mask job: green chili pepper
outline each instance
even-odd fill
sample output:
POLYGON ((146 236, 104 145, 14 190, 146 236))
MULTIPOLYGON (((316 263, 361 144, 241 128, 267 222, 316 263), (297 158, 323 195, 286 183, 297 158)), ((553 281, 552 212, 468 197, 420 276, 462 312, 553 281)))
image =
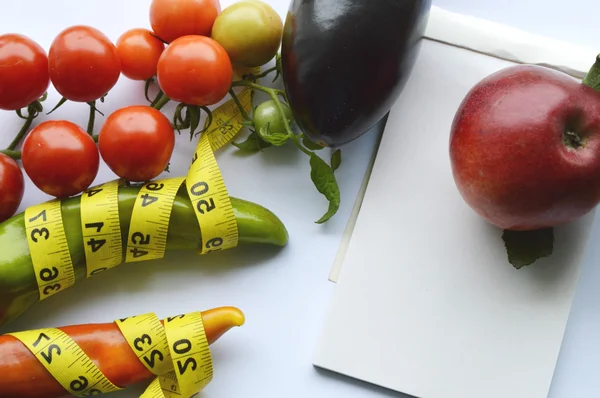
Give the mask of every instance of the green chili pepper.
MULTIPOLYGON (((27 239, 24 221, 24 213, 20 213, 0 224, 0 328, 14 320, 39 301, 39 293, 27 239)), ((238 225, 239 245, 252 244, 265 244, 279 246, 286 246, 288 239, 288 232, 279 218, 269 210, 257 204, 231 197, 231 201, 238 225)), ((184 184, 177 193, 171 212, 167 238, 166 250, 199 250, 201 246, 201 234, 197 219, 184 184)), ((61 208, 64 227, 73 265, 75 271, 76 281, 86 277, 86 264, 80 213, 80 195, 61 200, 61 208)), ((118 194, 118 201, 123 250, 123 263, 125 259, 125 248, 133 208, 140 186, 120 186, 118 194)))

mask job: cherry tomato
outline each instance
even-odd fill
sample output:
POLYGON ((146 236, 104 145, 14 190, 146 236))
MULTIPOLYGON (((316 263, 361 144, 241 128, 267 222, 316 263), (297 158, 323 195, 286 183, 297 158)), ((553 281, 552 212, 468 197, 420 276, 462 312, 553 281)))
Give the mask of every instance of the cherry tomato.
POLYGON ((152 0, 150 7, 150 23, 153 30, 158 37, 169 43, 180 37, 188 35, 197 35, 210 36, 213 24, 221 9, 219 0, 152 0))
POLYGON ((79 25, 68 28, 59 33, 52 43, 49 52, 49 67, 51 80, 55 88, 61 95, 69 100, 77 102, 89 102, 99 99, 109 92, 112 87, 117 83, 121 72, 120 63, 116 48, 106 35, 93 27, 79 25))
POLYGON ((28 37, 17 34, 0 35, 0 109, 14 111, 27 106, 42 96, 49 86, 50 80, 48 69, 48 59, 45 50, 38 44, 28 37))
POLYGON ((61 198, 77 194, 89 187, 97 175, 100 157, 95 143, 91 136, 80 127, 72 122, 64 120, 49 120, 41 123, 32 130, 23 142, 22 153, 22 162, 24 170, 35 185, 46 194, 61 198))
POLYGON ((103 160, 114 173, 118 176, 132 182, 142 182, 150 180, 162 173, 168 164, 174 148, 175 140, 174 130, 168 118, 158 110, 148 106, 132 105, 118 110, 109 115, 106 119, 99 134, 98 147, 103 160))
POLYGON ((227 53, 221 45, 209 37, 192 35, 179 38, 172 42, 165 50, 161 56, 158 63, 157 77, 158 83, 163 92, 172 100, 192 105, 205 106, 215 104, 225 97, 231 86, 233 75, 233 68, 227 53))
POLYGON ((244 0, 235 3, 223 10, 216 19, 212 30, 211 37, 220 43, 227 51, 234 65, 253 67, 261 66, 273 59, 276 55, 281 43, 283 28, 283 23, 281 17, 270 5, 258 0, 244 0))
MULTIPOLYGON (((285 127, 284 120, 280 113, 274 100, 267 100, 259 105, 253 112, 253 121, 256 131, 261 132, 261 130, 266 129, 266 132, 273 134, 287 134, 285 127)), ((284 114, 290 126, 292 125, 293 119, 291 110, 285 103, 281 103, 284 114)))
POLYGON ((0 222, 4 221, 14 215, 21 203, 24 193, 24 178, 21 169, 15 160, 8 156, 0 153, 0 222))
POLYGON ((121 70, 123 75, 133 80, 148 80, 156 74, 158 60, 164 49, 164 43, 155 37, 149 30, 141 28, 136 28, 127 31, 120 36, 116 43, 117 52, 121 62, 121 70))

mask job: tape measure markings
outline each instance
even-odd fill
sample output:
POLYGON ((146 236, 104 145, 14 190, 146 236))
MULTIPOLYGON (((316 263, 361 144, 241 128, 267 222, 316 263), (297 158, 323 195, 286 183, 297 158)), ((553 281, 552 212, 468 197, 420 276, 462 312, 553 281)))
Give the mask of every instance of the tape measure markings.
POLYGON ((160 380, 163 391, 168 398, 169 393, 179 395, 183 394, 192 396, 207 385, 213 378, 212 361, 208 341, 204 330, 202 317, 200 312, 196 312, 169 318, 165 322, 165 329, 170 349, 172 353, 172 359, 174 367, 173 375, 167 375, 160 380))
POLYGON ((75 284, 75 275, 62 219, 61 202, 56 199, 54 200, 31 206, 25 209, 24 218, 28 244, 38 287, 40 301, 43 300, 75 284))
POLYGON ((225 249, 237 246, 238 240, 238 228, 231 202, 207 135, 203 134, 198 144, 187 178, 188 182, 187 189, 192 205, 200 226, 202 243, 199 253, 204 254, 212 251, 225 249), (226 224, 220 224, 225 220, 226 224))
POLYGON ((157 317, 154 313, 150 313, 130 318, 127 318, 115 321, 129 345, 140 361, 149 371, 156 375, 162 374, 171 370, 171 356, 168 345, 164 328, 157 317))
MULTIPOLYGON (((239 108, 235 103, 233 98, 217 108, 212 113, 212 123, 208 127, 208 117, 206 121, 205 128, 209 133, 209 140, 212 150, 215 151, 227 144, 244 127, 243 123, 245 119, 241 113, 239 108), (216 128, 210 128, 213 124, 217 126, 216 128)), ((252 96, 252 90, 249 88, 244 88, 241 92, 235 94, 246 111, 249 112, 251 106, 252 96)))
POLYGON ((122 260, 122 241, 118 202, 118 190, 121 180, 114 180, 87 189, 82 193, 80 201, 80 209, 81 223, 86 261, 86 270, 88 278, 121 264, 122 260))
POLYGON ((113 392, 122 390, 110 381, 77 344, 73 339, 59 329, 50 328, 9 334, 21 341, 62 386, 66 391, 75 396, 87 396, 113 392))
POLYGON ((159 381, 159 377, 153 380, 153 381, 144 392, 140 397, 141 398, 165 398, 165 395, 163 393, 161 385, 159 381))
POLYGON ((164 257, 170 217, 175 197, 185 178, 181 177, 175 177, 146 183, 141 188, 136 199, 132 213, 127 244, 126 262, 130 262, 157 259, 164 257))

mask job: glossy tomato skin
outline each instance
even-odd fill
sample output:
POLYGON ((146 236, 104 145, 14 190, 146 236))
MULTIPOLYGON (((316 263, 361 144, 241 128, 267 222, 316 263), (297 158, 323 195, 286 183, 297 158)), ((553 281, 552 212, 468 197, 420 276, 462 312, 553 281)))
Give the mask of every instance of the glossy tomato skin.
POLYGON ((80 193, 91 185, 97 175, 100 157, 95 143, 91 136, 80 127, 72 122, 64 120, 49 120, 41 123, 31 131, 23 142, 22 153, 22 163, 25 171, 36 187, 47 194, 60 198, 71 196, 80 193))
POLYGON ((14 215, 21 203, 24 193, 24 178, 21 169, 15 160, 8 156, 0 153, 0 222, 2 222, 14 215))
POLYGON ((27 36, 16 34, 6 34, 0 36, 0 82, 0 109, 14 111, 25 107, 41 97, 48 88, 50 83, 48 68, 48 58, 46 52, 41 46, 27 36))
POLYGON ((233 68, 229 57, 225 49, 217 42, 209 37, 192 35, 179 38, 174 41, 166 48, 158 62, 157 76, 158 84, 166 95, 173 100, 191 105, 206 106, 212 105, 223 99, 230 89, 233 76, 233 68))
POLYGON ((118 176, 132 182, 143 182, 154 178, 164 171, 169 162, 174 148, 175 140, 174 130, 168 118, 158 110, 148 106, 134 105, 119 109, 107 117, 99 133, 98 146, 102 158, 111 170, 118 176))
POLYGON ((180 37, 190 35, 197 35, 210 36, 214 22, 221 10, 221 8, 219 0, 152 0, 150 7, 150 22, 152 29, 158 37, 169 43, 180 37))
POLYGON ((60 94, 69 100, 77 102, 90 102, 98 99, 107 94, 117 82, 121 73, 120 60, 115 46, 108 37, 97 29, 89 26, 77 25, 67 28, 59 33, 52 43, 48 54, 50 77, 53 85, 60 94))
POLYGON ((220 43, 227 51, 233 64, 237 66, 255 67, 264 65, 275 57, 280 46, 283 29, 283 23, 278 13, 269 5, 263 1, 249 0, 242 0, 231 5, 223 10, 216 19, 210 36, 220 43))
POLYGON ((165 48, 164 43, 154 36, 149 30, 142 28, 134 28, 123 33, 118 39, 116 43, 117 52, 121 63, 121 71, 123 75, 133 80, 148 80, 156 74, 158 60, 165 48))

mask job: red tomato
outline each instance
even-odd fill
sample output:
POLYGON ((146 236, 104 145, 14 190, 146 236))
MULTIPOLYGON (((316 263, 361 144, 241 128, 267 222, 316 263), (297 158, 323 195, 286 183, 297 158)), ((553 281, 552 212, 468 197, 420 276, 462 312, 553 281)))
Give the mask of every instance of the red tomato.
POLYGON ((21 169, 15 160, 8 156, 0 153, 0 222, 4 221, 14 215, 21 203, 24 192, 24 178, 21 169))
POLYGON ((0 36, 0 109, 14 111, 27 106, 42 96, 49 86, 50 81, 48 69, 48 60, 45 50, 38 44, 29 38, 18 34, 6 34, 0 36))
POLYGON ((89 102, 99 99, 109 92, 112 87, 117 83, 121 72, 120 63, 116 48, 106 35, 92 27, 79 25, 70 27, 59 33, 52 43, 49 52, 49 67, 51 80, 55 88, 61 95, 69 100, 77 102, 89 102))
POLYGON ((168 164, 174 148, 175 140, 174 130, 168 118, 158 110, 148 106, 132 105, 118 110, 107 117, 99 133, 98 146, 103 160, 114 173, 118 176, 132 182, 142 182, 150 180, 162 173, 168 164))
POLYGON ((159 86, 166 95, 173 100, 191 105, 206 106, 214 104, 223 99, 230 89, 233 76, 233 69, 229 56, 223 47, 213 39, 203 36, 185 36, 175 40, 165 49, 158 62, 157 78, 159 86))
POLYGON ((148 80, 156 74, 158 60, 164 49, 164 44, 160 40, 153 36, 149 30, 141 28, 136 28, 127 31, 120 36, 116 43, 117 52, 121 62, 121 72, 127 77, 133 80, 148 80))
POLYGON ((76 124, 63 120, 49 120, 41 123, 32 130, 23 142, 22 153, 22 162, 24 170, 32 181, 39 189, 47 194, 60 198, 75 195, 89 187, 96 177, 99 167, 99 154, 95 143, 91 136, 76 124))
POLYGON ((197 35, 210 36, 214 22, 221 10, 221 8, 219 0, 152 0, 150 7, 150 23, 153 30, 161 39, 169 43, 180 37, 188 35, 197 35))

